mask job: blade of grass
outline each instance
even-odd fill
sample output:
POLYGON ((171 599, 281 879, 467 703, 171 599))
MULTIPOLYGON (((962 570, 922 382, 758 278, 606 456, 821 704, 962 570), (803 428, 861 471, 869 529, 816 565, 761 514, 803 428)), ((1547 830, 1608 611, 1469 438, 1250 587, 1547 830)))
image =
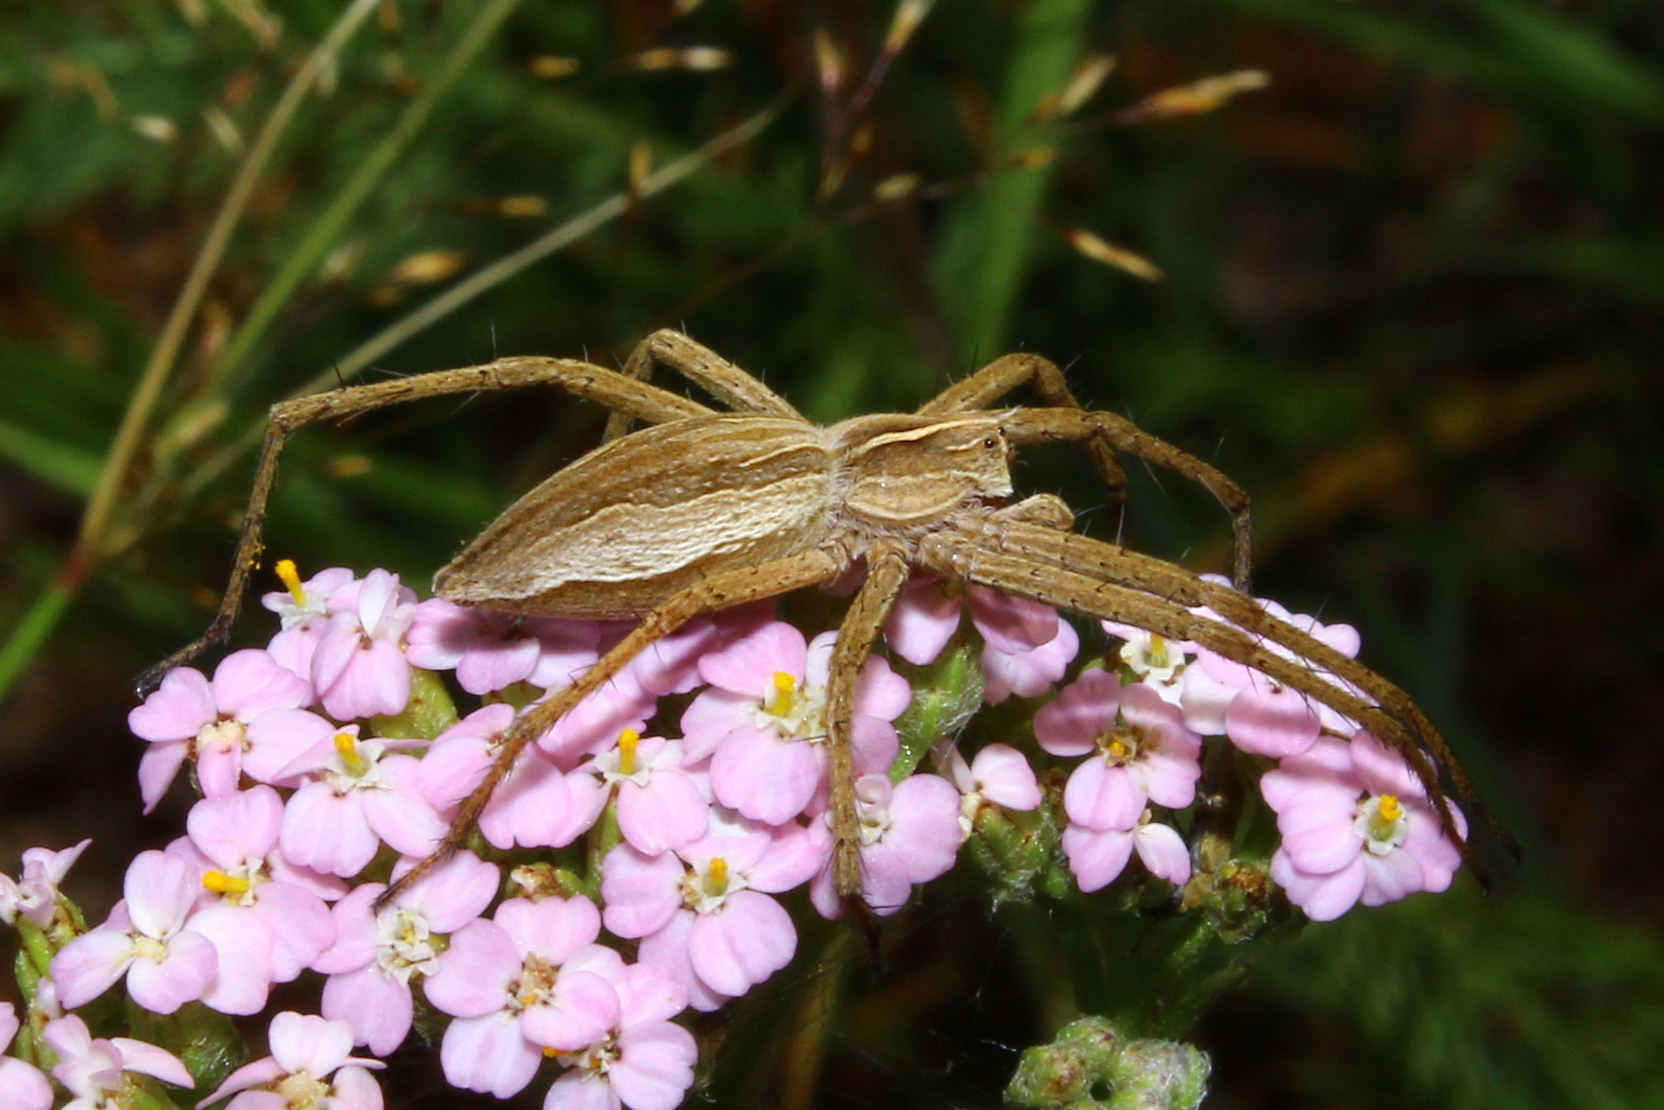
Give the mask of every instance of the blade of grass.
MULTIPOLYGON (((353 349, 335 364, 290 394, 300 396, 327 388, 340 380, 349 380, 387 353, 464 305, 546 257, 579 240, 625 213, 630 205, 673 186, 734 147, 751 140, 778 117, 795 92, 790 89, 759 112, 647 176, 634 192, 620 191, 513 252, 481 268, 353 349)), ((236 459, 251 451, 263 435, 264 424, 253 424, 237 440, 197 467, 182 488, 185 497, 199 493, 236 459)))
POLYGON ((228 340, 212 375, 215 382, 241 364, 297 289, 312 274, 339 237, 343 228, 382 180, 396 159, 427 121, 435 107, 518 4, 520 0, 491 0, 474 18, 441 67, 403 111, 382 140, 369 152, 347 183, 301 239, 228 340))
POLYGON ((299 105, 327 64, 377 6, 381 0, 353 0, 291 79, 237 172, 140 376, 85 510, 77 538, 50 590, 40 598, 22 623, 14 627, 0 651, 0 699, 4 699, 22 670, 37 653, 95 565, 108 553, 103 549, 114 512, 143 435, 204 294, 260 176, 299 105))
MULTIPOLYGON (((354 0, 308 57, 283 92, 233 180, 144 369, 105 462, 103 473, 84 513, 73 559, 90 564, 102 556, 100 547, 142 435, 210 281, 245 210, 254 187, 298 107, 329 60, 377 7, 381 0, 354 0)), ((0 672, 0 697, 8 686, 5 675, 0 672)))
MULTIPOLYGON (((966 199, 936 261, 936 282, 949 318, 961 340, 959 355, 962 362, 982 359, 1008 346, 1009 330, 1033 248, 1035 221, 1052 174, 1045 164, 1027 168, 998 170, 991 175, 984 189, 966 199)), ((995 159, 1016 153, 1009 148, 1039 101, 1065 83, 1080 57, 1082 33, 1091 5, 1084 0, 1035 0, 1023 9, 1004 79, 999 110, 995 159)))

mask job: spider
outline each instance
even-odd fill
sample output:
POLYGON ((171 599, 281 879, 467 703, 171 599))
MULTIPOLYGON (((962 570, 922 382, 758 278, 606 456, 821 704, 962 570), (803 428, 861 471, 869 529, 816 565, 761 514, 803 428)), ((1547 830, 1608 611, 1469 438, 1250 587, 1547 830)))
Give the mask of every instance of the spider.
POLYGON ((283 444, 299 428, 429 396, 550 385, 611 408, 605 442, 520 498, 434 577, 436 595, 454 602, 529 615, 638 620, 639 624, 575 682, 530 707, 506 733, 492 769, 464 801, 438 849, 383 894, 386 900, 460 846, 522 750, 643 650, 698 615, 830 582, 857 568, 866 573, 838 629, 829 672, 826 717, 834 824, 834 879, 840 895, 853 902, 862 890, 850 729, 857 676, 905 583, 915 571, 982 586, 1204 647, 1259 672, 1368 728, 1403 755, 1435 806, 1443 831, 1467 853, 1444 783, 1476 813, 1485 814, 1459 762, 1420 708, 1393 683, 1263 609, 1247 594, 1251 541, 1248 496, 1218 469, 1110 414, 1079 405, 1056 364, 1029 353, 1005 355, 952 386, 911 414, 873 414, 817 427, 756 378, 677 331, 661 330, 642 341, 619 372, 570 359, 522 357, 312 395, 273 406, 228 589, 206 634, 141 676, 141 691, 228 634, 259 556, 265 511, 283 444), (1082 442, 1118 511, 1125 485, 1117 451, 1169 469, 1207 489, 1228 511, 1233 525, 1233 589, 1170 563, 1072 532, 1073 516, 1061 499, 1044 493, 1013 501, 1010 463, 1023 445, 1082 442), (723 413, 650 383, 660 366, 675 371, 729 408, 723 413), (997 407, 1025 384, 1046 403, 1038 407, 997 407))

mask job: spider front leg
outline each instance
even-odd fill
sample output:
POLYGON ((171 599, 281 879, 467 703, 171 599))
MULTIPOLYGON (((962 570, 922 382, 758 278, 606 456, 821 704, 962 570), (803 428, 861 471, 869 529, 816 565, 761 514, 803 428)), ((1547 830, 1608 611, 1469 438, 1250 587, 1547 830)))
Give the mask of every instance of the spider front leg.
POLYGON ((644 618, 641 623, 571 684, 531 707, 506 730, 487 773, 461 804, 446 834, 432 853, 388 886, 375 900, 377 910, 454 853, 470 836, 493 793, 513 769, 520 754, 577 705, 615 677, 637 655, 699 615, 744 604, 830 581, 848 568, 844 560, 817 548, 750 567, 716 573, 668 598, 644 618))
POLYGON ((1237 590, 1247 594, 1250 588, 1252 557, 1252 533, 1248 495, 1238 484, 1210 464, 1138 428, 1131 421, 1113 413, 1060 407, 1019 409, 1002 416, 1002 426, 1009 440, 1017 445, 1065 441, 1105 439, 1117 449, 1172 470, 1207 490, 1229 513, 1232 523, 1232 580, 1237 590))
POLYGON ((253 572, 260 567, 264 521, 282 450, 290 436, 307 425, 328 420, 342 420, 380 408, 433 397, 550 385, 653 424, 711 413, 705 406, 619 373, 576 360, 528 357, 503 359, 490 363, 359 386, 352 386, 281 402, 272 408, 236 550, 231 576, 212 623, 202 636, 139 675, 134 686, 141 697, 155 688, 167 671, 184 664, 229 635, 253 572))
MULTIPOLYGON (((803 419, 796 409, 754 376, 682 333, 671 329, 659 329, 643 339, 628 357, 622 371, 624 375, 645 382, 650 382, 654 367, 662 365, 678 373, 727 405, 731 411, 763 413, 803 419)), ((620 409, 609 419, 603 440, 608 441, 629 433, 632 417, 620 409)))
MULTIPOLYGON (((999 358, 951 386, 918 410, 921 415, 938 415, 991 409, 1002 399, 1025 384, 1031 384, 1046 404, 1053 407, 1086 411, 1070 390, 1063 372, 1051 361, 1041 356, 1016 352, 999 358)), ((1087 440, 1086 449, 1107 490, 1106 503, 1115 527, 1119 528, 1124 508, 1126 477, 1107 436, 1095 436, 1087 440)))
POLYGON ((1096 618, 1129 624, 1177 642, 1190 641, 1245 665, 1365 726, 1402 755, 1429 798, 1444 832, 1472 862, 1471 848, 1459 828, 1440 778, 1440 768, 1450 775, 1458 794, 1510 845, 1512 841, 1488 815, 1442 738, 1402 689, 1291 625, 1255 607, 1244 628, 1192 613, 1185 605, 1160 594, 1165 585, 1176 586, 1189 602, 1200 593, 1186 585, 1207 585, 1178 568, 1160 563, 1172 575, 1151 576, 1142 562, 1127 562, 1121 549, 1085 537, 1003 520, 961 522, 920 542, 919 561, 931 570, 1096 618), (1378 701, 1374 704, 1315 669, 1319 667, 1378 701), (1287 649, 1294 658, 1269 650, 1265 640, 1287 649))
POLYGON ((830 751, 830 780, 835 841, 832 873, 838 894, 846 900, 860 898, 863 888, 858 817, 854 779, 852 731, 856 691, 861 670, 910 574, 910 564, 903 551, 896 550, 868 553, 868 575, 840 625, 829 666, 826 726, 830 751))

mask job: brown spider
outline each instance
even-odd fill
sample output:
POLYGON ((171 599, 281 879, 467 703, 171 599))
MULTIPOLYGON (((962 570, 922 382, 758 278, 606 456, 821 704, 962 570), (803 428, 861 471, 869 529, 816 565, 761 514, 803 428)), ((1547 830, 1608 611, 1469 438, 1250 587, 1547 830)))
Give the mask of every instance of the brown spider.
POLYGON ((559 471, 517 501, 434 578, 435 593, 456 603, 534 615, 639 620, 640 624, 573 684, 527 710, 505 735, 494 765, 464 802, 439 848, 383 894, 387 899, 460 845, 522 750, 644 649, 698 615, 828 582, 861 565, 866 575, 839 628, 828 679, 827 720, 835 839, 834 876, 839 894, 852 900, 862 892, 850 739, 856 676, 913 571, 979 585, 1196 644, 1250 667, 1365 726, 1402 754, 1431 798, 1446 836, 1462 844, 1443 781, 1476 813, 1485 813, 1451 750, 1414 702, 1399 687, 1257 605, 1247 594, 1251 534, 1246 493, 1214 467, 1140 430, 1120 415, 1083 409, 1052 362, 1030 354, 1005 355, 910 414, 875 414, 816 427, 760 381, 676 331, 658 331, 639 344, 620 373, 576 360, 524 357, 318 394, 274 405, 226 595, 206 635, 146 673, 141 690, 228 633, 259 555, 264 514, 286 437, 305 425, 438 395, 549 384, 610 407, 607 443, 559 471), (1071 532, 1073 516, 1059 498, 1041 494, 1011 503, 1009 463, 1018 446, 1056 441, 1083 441, 1117 508, 1125 484, 1117 450, 1168 468, 1209 490, 1232 515, 1235 589, 1209 581, 1175 565, 1071 532), (653 369, 662 363, 730 407, 722 413, 648 383, 653 369), (992 407, 1026 383, 1047 403, 1044 407, 992 407))

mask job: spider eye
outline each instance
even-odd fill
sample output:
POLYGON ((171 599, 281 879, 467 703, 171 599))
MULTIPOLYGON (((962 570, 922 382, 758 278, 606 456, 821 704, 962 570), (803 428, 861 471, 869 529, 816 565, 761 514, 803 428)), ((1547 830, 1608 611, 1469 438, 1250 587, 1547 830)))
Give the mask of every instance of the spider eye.
POLYGON ((998 442, 996 438, 992 436, 988 436, 982 443, 985 448, 992 449, 998 446, 998 442))

